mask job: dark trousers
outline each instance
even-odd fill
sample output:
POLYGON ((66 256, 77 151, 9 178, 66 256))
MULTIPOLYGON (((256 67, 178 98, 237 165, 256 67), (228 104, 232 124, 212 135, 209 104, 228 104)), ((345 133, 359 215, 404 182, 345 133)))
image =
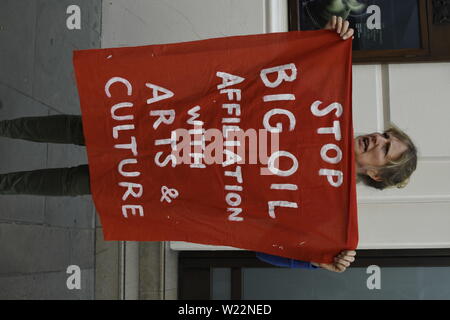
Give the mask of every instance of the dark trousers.
MULTIPOLYGON (((66 168, 53 168, 0 174, 0 194, 14 195, 19 194, 51 196, 78 196, 90 194, 89 171, 88 164, 66 168)), ((22 139, 36 142, 47 143, 60 143, 80 145, 85 145, 82 126, 81 116, 73 115, 51 115, 53 116, 33 117, 26 117, 9 120, 0 121, 0 136, 16 139, 22 139)))

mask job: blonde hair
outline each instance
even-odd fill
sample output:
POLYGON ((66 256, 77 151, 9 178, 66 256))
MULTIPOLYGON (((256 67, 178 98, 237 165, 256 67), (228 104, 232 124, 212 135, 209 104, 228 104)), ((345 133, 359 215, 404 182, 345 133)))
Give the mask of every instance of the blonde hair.
POLYGON ((367 185, 381 190, 394 187, 403 188, 409 183, 412 173, 416 170, 417 164, 417 149, 409 136, 393 124, 384 132, 391 134, 407 145, 407 150, 396 160, 391 160, 389 163, 382 167, 378 167, 372 168, 377 170, 377 174, 380 178, 380 181, 376 181, 369 176, 364 174, 358 174, 357 181, 361 181, 367 185))

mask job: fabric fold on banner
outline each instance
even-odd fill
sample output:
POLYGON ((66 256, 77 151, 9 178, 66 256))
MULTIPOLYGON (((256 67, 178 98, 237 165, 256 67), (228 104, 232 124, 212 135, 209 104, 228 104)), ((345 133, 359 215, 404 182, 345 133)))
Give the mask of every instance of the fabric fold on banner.
POLYGON ((352 41, 342 41, 336 33, 325 30, 238 36, 169 44, 74 51, 73 60, 79 94, 89 166, 92 197, 103 227, 105 240, 137 241, 183 241, 204 244, 229 246, 301 260, 328 263, 342 250, 355 250, 358 242, 355 163, 352 118, 352 41))

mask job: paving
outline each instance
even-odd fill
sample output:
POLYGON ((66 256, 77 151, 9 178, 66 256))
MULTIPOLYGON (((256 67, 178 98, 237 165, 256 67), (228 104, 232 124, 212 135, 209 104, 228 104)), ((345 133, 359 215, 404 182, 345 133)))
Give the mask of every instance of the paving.
MULTIPOLYGON (((72 50, 100 48, 102 2, 97 0, 1 0, 0 8, 0 120, 31 116, 41 116, 57 114, 81 114, 72 64, 72 50), (80 9, 80 29, 69 29, 75 12, 68 7, 75 5, 80 9)), ((96 222, 94 205, 90 196, 74 197, 48 197, 21 195, 0 195, 0 299, 95 299, 95 232, 96 222), (68 289, 67 282, 69 276, 67 270, 70 265, 78 266, 81 272, 80 289, 68 289)), ((72 166, 87 163, 86 149, 82 146, 39 143, 0 137, 0 173, 72 166)))

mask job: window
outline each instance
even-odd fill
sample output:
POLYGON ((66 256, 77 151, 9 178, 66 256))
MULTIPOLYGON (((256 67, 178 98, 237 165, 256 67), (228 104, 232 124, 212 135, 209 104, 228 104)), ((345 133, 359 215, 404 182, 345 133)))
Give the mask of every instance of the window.
POLYGON ((322 28, 332 15, 337 15, 349 20, 351 27, 355 29, 355 38, 353 42, 353 61, 357 63, 390 62, 450 61, 450 8, 450 0, 404 0, 400 1, 384 0, 289 0, 289 30, 316 30, 322 28))
POLYGON ((244 251, 184 251, 179 253, 178 299, 219 299, 223 300, 232 299, 287 299, 336 299, 364 297, 366 299, 448 299, 450 295, 450 249, 398 249, 386 250, 358 250, 356 260, 343 274, 335 273, 320 269, 314 270, 279 268, 265 263, 257 259, 254 252, 244 251), (372 265, 380 267, 381 281, 381 290, 372 289, 367 286, 368 278, 372 275, 367 273, 367 268, 372 265), (293 278, 298 282, 302 282, 302 292, 297 291, 288 280, 293 278), (267 277, 275 278, 281 281, 266 281, 267 277), (344 285, 353 290, 342 291, 344 285), (336 295, 329 294, 335 289, 336 295))

